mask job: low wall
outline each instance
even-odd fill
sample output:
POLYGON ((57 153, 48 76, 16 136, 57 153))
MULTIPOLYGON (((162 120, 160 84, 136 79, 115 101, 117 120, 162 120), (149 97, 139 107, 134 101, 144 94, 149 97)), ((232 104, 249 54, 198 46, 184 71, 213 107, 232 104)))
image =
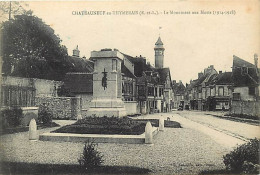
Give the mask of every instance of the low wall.
POLYGON ((124 101, 126 111, 127 115, 132 115, 137 114, 137 102, 135 101, 124 101))
POLYGON ((53 115, 53 118, 56 119, 77 119, 79 116, 81 119, 81 109, 80 98, 74 97, 36 97, 35 104, 36 102, 36 106, 45 105, 50 111, 53 115))
POLYGON ((231 114, 243 114, 255 116, 259 116, 260 112, 260 102, 258 101, 232 101, 231 108, 230 110, 231 114))
MULTIPOLYGON (((43 141, 47 141, 66 142, 85 142, 88 140, 94 140, 95 143, 106 143, 129 144, 144 144, 145 142, 145 133, 144 133, 140 135, 116 135, 96 134, 82 134, 64 133, 44 133, 39 135, 39 140, 43 141)), ((152 130, 152 134, 154 138, 157 134, 158 134, 159 130, 157 127, 153 127, 152 130)))

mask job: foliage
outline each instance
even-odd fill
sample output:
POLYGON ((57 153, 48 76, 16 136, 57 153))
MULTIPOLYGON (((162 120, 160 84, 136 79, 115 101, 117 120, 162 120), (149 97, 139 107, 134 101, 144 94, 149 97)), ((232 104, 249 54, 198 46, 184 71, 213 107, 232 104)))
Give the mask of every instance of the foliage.
POLYGON ((38 120, 39 122, 44 124, 45 125, 50 125, 52 122, 53 115, 50 111, 47 106, 43 105, 42 104, 39 108, 38 120))
POLYGON ((259 146, 260 140, 258 139, 251 139, 249 142, 242 145, 238 147, 234 150, 224 156, 224 161, 223 161, 226 167, 226 169, 235 173, 243 173, 241 172, 248 173, 257 173, 257 167, 259 167, 259 146))
POLYGON ((15 108, 5 109, 4 108, 1 112, 1 123, 3 127, 3 128, 14 127, 19 126, 21 124, 22 114, 22 109, 17 107, 13 107, 15 108))
POLYGON ((259 116, 255 116, 246 114, 225 114, 225 116, 237 117, 238 118, 246 119, 259 120, 260 118, 259 116))
POLYGON ((144 133, 145 129, 146 122, 140 122, 136 120, 133 120, 129 118, 125 117, 121 118, 117 117, 108 117, 104 116, 106 117, 88 117, 84 119, 79 120, 75 123, 71 125, 64 126, 52 132, 61 133, 70 133, 91 134, 113 134, 136 135, 144 133))
POLYGON ((83 149, 83 153, 82 154, 78 160, 79 164, 87 170, 92 170, 100 166, 103 162, 102 157, 103 157, 99 151, 97 151, 97 144, 89 141, 89 139, 85 144, 83 149))
POLYGON ((130 175, 139 174, 147 174, 152 171, 149 170, 149 169, 130 166, 101 166, 97 169, 94 170, 90 172, 86 172, 86 170, 79 165, 75 164, 50 164, 38 163, 16 162, 6 162, 2 161, 1 164, 1 173, 4 174, 15 174, 13 175, 20 174, 41 174, 54 175, 61 174, 59 175, 65 174, 78 175, 91 174, 89 175, 96 174, 126 174, 130 175))
MULTIPOLYGON (((103 116, 105 117, 87 117, 83 119, 79 120, 75 123, 71 125, 64 126, 52 132, 61 133, 69 133, 90 134, 114 134, 133 135, 137 135, 141 134, 145 132, 145 127, 148 120, 134 120, 130 118, 126 117, 118 118, 120 117, 109 117, 103 116)), ((181 128, 180 124, 178 122, 170 121, 165 121, 165 127, 177 128, 181 128)), ((159 120, 155 119, 149 119, 149 120, 153 126, 158 127, 159 125, 159 120)))
POLYGON ((28 14, 24 14, 20 15, 16 15, 13 19, 3 22, 2 26, 3 32, 3 39, 4 43, 3 48, 3 68, 2 70, 4 74, 9 75, 25 77, 61 80, 67 71, 69 71, 69 64, 67 55, 67 51, 66 47, 61 45, 61 39, 56 35, 55 35, 54 31, 50 26, 45 24, 41 19, 35 16, 28 14))

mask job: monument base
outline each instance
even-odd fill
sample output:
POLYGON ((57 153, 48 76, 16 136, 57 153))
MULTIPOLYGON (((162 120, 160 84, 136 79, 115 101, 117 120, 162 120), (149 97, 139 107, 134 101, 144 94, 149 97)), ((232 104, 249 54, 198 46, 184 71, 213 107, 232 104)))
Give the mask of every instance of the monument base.
POLYGON ((99 117, 105 117, 103 116, 112 117, 121 117, 126 116, 126 112, 125 108, 89 108, 89 110, 87 111, 85 116, 84 117, 94 116, 99 117))

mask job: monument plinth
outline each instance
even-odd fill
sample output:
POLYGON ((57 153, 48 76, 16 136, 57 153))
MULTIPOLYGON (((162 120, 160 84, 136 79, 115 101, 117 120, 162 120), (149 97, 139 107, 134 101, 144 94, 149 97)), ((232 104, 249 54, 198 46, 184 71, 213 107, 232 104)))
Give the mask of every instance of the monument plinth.
POLYGON ((126 115, 126 111, 124 106, 124 102, 122 100, 122 85, 121 64, 123 56, 120 52, 116 50, 112 51, 111 49, 104 49, 100 51, 92 51, 90 59, 94 61, 93 85, 93 98, 90 108, 87 112, 87 116, 92 116, 94 115, 100 117, 106 116, 110 117, 112 116, 121 117, 126 115))

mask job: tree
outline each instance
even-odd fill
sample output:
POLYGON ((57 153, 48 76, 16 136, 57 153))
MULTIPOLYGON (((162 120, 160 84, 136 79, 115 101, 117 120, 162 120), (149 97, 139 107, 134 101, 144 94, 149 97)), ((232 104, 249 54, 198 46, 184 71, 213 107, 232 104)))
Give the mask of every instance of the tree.
POLYGON ((7 2, 9 1, 3 1, 1 2, 0 3, 0 12, 1 16, 2 16, 7 19, 10 20, 11 20, 12 16, 12 14, 15 15, 21 14, 25 14, 29 12, 29 13, 32 11, 29 11, 25 10, 24 6, 28 6, 28 4, 24 2, 13 1, 7 2), (8 18, 7 16, 8 14, 8 18))
POLYGON ((37 17, 32 15, 31 13, 26 13, 28 14, 17 15, 11 20, 3 22, 2 26, 3 32, 3 39, 4 43, 3 50, 3 66, 2 71, 5 75, 9 75, 32 78, 40 78, 47 79, 60 80, 64 77, 65 73, 70 70, 70 64, 68 60, 67 48, 61 44, 61 39, 55 34, 53 29, 49 26, 44 23, 41 19, 37 17))

